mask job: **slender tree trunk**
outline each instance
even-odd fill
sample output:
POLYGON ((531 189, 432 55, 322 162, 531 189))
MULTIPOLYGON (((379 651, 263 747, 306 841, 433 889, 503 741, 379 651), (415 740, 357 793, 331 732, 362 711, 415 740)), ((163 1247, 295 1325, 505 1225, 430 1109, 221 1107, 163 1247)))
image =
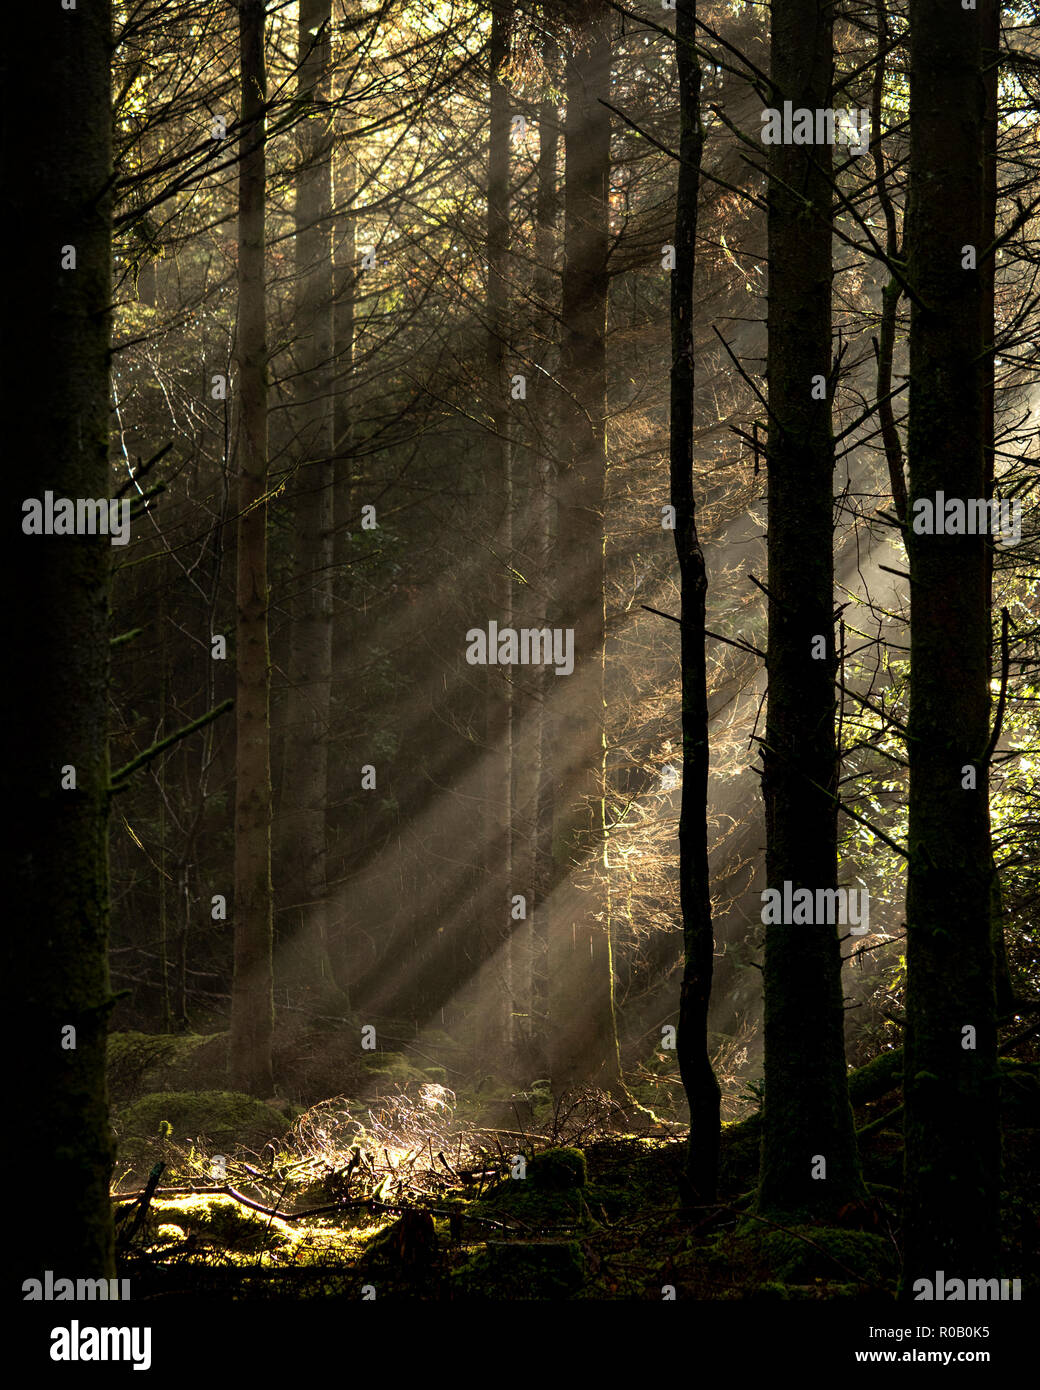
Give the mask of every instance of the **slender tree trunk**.
POLYGON ((72 13, 58 6, 18 7, 7 15, 3 87, 6 225, 22 229, 18 263, 4 277, 4 331, 11 343, 4 370, 5 420, 27 425, 26 446, 7 460, 5 587, 19 671, 4 680, 4 803, 12 813, 5 834, 5 862, 14 881, 4 955, 7 990, 17 999, 10 1027, 18 1051, 13 1068, 19 1151, 25 1155, 42 1200, 19 1199, 14 1242, 19 1280, 49 1269, 75 1278, 115 1275, 109 1185, 112 1156, 105 1078, 106 1030, 111 1003, 107 961, 109 764, 107 723, 110 537, 23 534, 27 498, 108 499, 111 213, 110 4, 99 0, 72 13))
MULTIPOLYGON (((510 142, 509 92, 501 77, 510 57, 511 0, 492 0, 489 61, 490 111, 487 217, 488 282, 487 287, 487 375, 491 406, 492 435, 487 451, 488 481, 498 525, 493 590, 500 628, 513 627, 513 467, 507 346, 509 338, 508 305, 510 142)), ((528 896, 528 885, 515 882, 513 778, 514 712, 514 669, 507 668, 488 686, 489 770, 489 802, 499 813, 493 817, 495 847, 490 868, 493 879, 502 876, 505 891, 494 896, 505 923, 501 959, 504 984, 504 1045, 511 1069, 517 1066, 518 925, 510 909, 514 895, 528 896)))
MULTIPOLYGON (((610 99, 611 12, 598 1, 590 6, 588 21, 572 38, 567 56, 565 139, 565 261, 562 284, 561 399, 561 462, 558 499, 560 619, 574 631, 574 670, 556 698, 560 706, 557 768, 557 876, 589 873, 589 866, 602 860, 604 833, 604 659, 605 639, 606 323, 608 294, 610 114, 601 101, 610 99)), ((622 1085, 614 1012, 612 953, 606 913, 606 893, 601 876, 587 891, 567 893, 572 929, 569 953, 554 966, 560 1007, 554 1006, 552 1079, 557 1091, 586 1078, 615 1091, 622 1085)))
MULTIPOLYGON (((879 421, 889 477, 894 511, 900 523, 905 526, 907 519, 907 497, 903 455, 892 400, 887 398, 891 389, 896 336, 898 307, 902 294, 902 283, 891 275, 882 290, 882 308, 879 339, 874 341, 877 358, 877 391, 879 421)), ((875 0, 878 54, 871 94, 871 128, 874 133, 871 152, 879 201, 886 226, 885 254, 891 261, 901 259, 896 210, 888 185, 885 153, 881 138, 883 99, 888 68, 889 24, 885 0, 875 0)))
MULTIPOLYGON (((834 723, 837 659, 833 615, 833 444, 831 428, 831 145, 773 145, 769 149, 768 238, 769 278, 767 367, 770 415, 768 447, 768 714, 762 780, 766 819, 767 886, 781 892, 786 881, 796 890, 834 890, 837 878, 837 764, 834 723)), ((764 979, 765 1090, 759 1204, 764 1213, 826 1215, 862 1194, 846 1080, 840 946, 836 925, 779 923, 766 928, 764 979)), ((830 108, 833 49, 831 12, 812 0, 774 0, 772 7, 772 104, 817 110, 830 108)))
POLYGON ((235 1089, 265 1097, 274 1094, 271 1055, 273 1024, 270 738, 269 733, 270 679, 266 521, 268 427, 265 268, 265 13, 263 0, 240 0, 240 28, 242 145, 239 169, 238 364, 239 423, 237 489, 238 529, 237 537, 235 897, 234 969, 230 1035, 230 1070, 235 1089))
POLYGON ((315 987, 333 983, 328 948, 325 823, 327 795, 332 653, 334 386, 332 202, 330 116, 321 106, 329 96, 331 0, 300 0, 298 98, 313 110, 298 125, 300 166, 296 187, 296 406, 293 413, 299 469, 291 496, 294 550, 291 646, 278 845, 289 920, 298 932, 297 978, 315 987))
POLYGON ((690 1109, 690 1131, 686 1174, 689 1197, 696 1203, 714 1202, 717 1188, 721 1092, 711 1064, 707 1027, 713 970, 714 944, 708 861, 708 780, 710 759, 705 642, 707 573, 697 531, 694 485, 694 288, 699 184, 703 139, 699 108, 700 72, 696 54, 696 0, 676 0, 676 45, 680 109, 680 142, 675 234, 675 266, 671 282, 670 494, 675 513, 674 536, 680 572, 682 725, 682 786, 679 830, 680 896, 684 944, 684 967, 679 1011, 678 1062, 690 1109))
MULTIPOLYGON (((333 385, 334 482, 333 487, 334 526, 332 708, 333 724, 338 727, 345 700, 350 700, 350 683, 338 674, 351 672, 350 655, 354 648, 354 613, 351 606, 352 582, 350 567, 353 528, 358 524, 358 498, 355 494, 354 415, 353 401, 355 333, 355 298, 357 291, 356 221, 353 209, 357 186, 357 161, 352 147, 341 151, 335 178, 334 264, 335 296, 333 319, 335 358, 333 385)), ((352 987, 353 982, 345 956, 346 942, 350 940, 351 922, 343 919, 353 910, 349 901, 335 900, 337 911, 327 923, 329 956, 334 975, 343 991, 352 987)), ((349 21, 354 6, 346 5, 343 12, 349 21)), ((339 786, 334 783, 334 795, 342 795, 339 786)), ((336 814, 331 810, 327 816, 327 823, 336 814)))
MULTIPOLYGON (((553 703, 560 682, 548 664, 539 670, 536 708, 532 875, 534 910, 531 931, 530 982, 530 1064, 536 1077, 544 1077, 550 1069, 550 952, 552 913, 554 791, 553 782, 553 703)), ((558 109, 548 85, 556 80, 560 48, 551 32, 542 40, 546 82, 539 108, 539 142, 535 241, 536 287, 539 306, 536 354, 548 382, 557 370, 556 287, 555 259, 558 212, 557 170, 559 142, 558 109)), ((532 581, 537 587, 537 626, 555 627, 559 608, 556 580, 556 485, 554 414, 552 398, 543 389, 538 421, 540 434, 533 480, 532 551, 532 581)))
MULTIPOLYGON (((911 1298, 913 1280, 943 1270, 956 1277, 989 1277, 998 1271, 1000 1157, 991 907, 992 861, 987 814, 990 622, 987 599, 987 536, 918 534, 912 528, 908 538, 911 581, 911 674, 908 743, 910 769, 907 914, 907 1022, 905 1038, 905 1201, 903 1295, 911 1298)), ((952 19, 941 0, 912 0, 909 13, 911 70, 910 189, 907 219, 908 279, 912 290, 908 444, 910 506, 943 492, 951 500, 986 497, 986 445, 983 312, 985 271, 964 266, 966 245, 980 257, 993 230, 984 227, 984 90, 980 23, 971 13, 952 19)))
POLYGON ((356 189, 357 166, 355 157, 349 149, 344 157, 337 179, 334 259, 335 267, 334 340, 335 345, 334 402, 336 563, 337 567, 346 561, 349 551, 346 531, 351 522, 354 505, 352 482, 353 413, 350 398, 354 359, 356 274, 356 224, 352 207, 356 189))

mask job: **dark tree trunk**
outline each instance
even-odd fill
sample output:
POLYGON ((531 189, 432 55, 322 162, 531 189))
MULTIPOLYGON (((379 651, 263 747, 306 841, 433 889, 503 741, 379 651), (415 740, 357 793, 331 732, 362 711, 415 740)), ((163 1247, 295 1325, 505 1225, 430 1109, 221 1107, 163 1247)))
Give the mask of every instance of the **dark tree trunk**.
POLYGON ((558 501, 559 621, 574 631, 574 671, 556 681, 567 686, 557 694, 556 824, 557 880, 582 874, 594 881, 579 893, 568 882, 563 896, 573 929, 561 921, 555 933, 552 1081, 558 1091, 586 1079, 613 1090, 620 1086, 620 1060, 615 1026, 611 948, 604 879, 604 649, 605 635, 606 323, 608 294, 610 115, 602 100, 610 100, 611 12, 596 0, 584 25, 573 34, 567 56, 565 138, 565 261, 562 283, 561 399, 560 414, 561 460, 558 501))
POLYGON ((26 430, 18 455, 7 458, 7 609, 20 670, 5 680, 3 802, 12 813, 6 831, 5 861, 13 878, 5 950, 6 989, 18 999, 12 1030, 18 1143, 41 1197, 21 1197, 12 1254, 19 1280, 49 1270, 74 1278, 114 1276, 112 1220, 108 1190, 113 1155, 105 1081, 106 1031, 111 1002, 107 961, 109 767, 107 733, 110 538, 106 535, 24 535, 19 524, 27 498, 108 499, 111 223, 110 4, 99 0, 72 13, 56 5, 17 7, 6 16, 4 87, 5 225, 20 229, 18 266, 9 265, 4 278, 4 331, 11 341, 4 372, 5 420, 26 430), (75 268, 61 267, 73 247, 75 268))
MULTIPOLYGON (((833 444, 831 428, 831 146, 774 145, 769 148, 768 242, 769 278, 767 367, 770 413, 768 452, 768 714, 762 780, 766 819, 766 869, 769 888, 835 889, 837 876, 837 764, 834 726, 836 658, 833 612, 833 444), (825 399, 813 399, 813 377, 826 377, 825 399), (817 637, 826 643, 822 660, 812 655, 817 637)), ((769 1213, 831 1213, 862 1192, 846 1081, 840 948, 836 926, 776 924, 766 928, 764 979, 765 1091, 759 1205, 769 1213)), ((833 52, 831 12, 812 0, 775 0, 772 9, 772 104, 817 110, 830 107, 833 52)))
POLYGON ((296 980, 316 988, 333 984, 329 954, 325 819, 326 815, 332 664, 333 488, 333 419, 334 385, 332 217, 330 114, 319 106, 329 97, 331 0, 301 0, 299 18, 299 98, 313 109, 298 124, 300 165, 296 188, 296 347, 295 461, 299 466, 291 491, 293 549, 289 681, 278 836, 281 889, 289 930, 298 936, 291 954, 296 980))
MULTIPOLYGON (((955 1277, 991 1276, 999 1258, 999 1147, 994 976, 991 925, 992 862, 987 815, 990 626, 987 597, 987 537, 911 533, 908 538, 911 581, 911 674, 908 742, 910 768, 907 915, 907 1023, 905 1037, 905 1203, 903 1293, 912 1298, 912 1281, 943 1269, 955 1277), (966 766, 976 768, 975 789, 964 788, 966 766)), ((984 91, 980 26, 972 15, 954 23, 940 0, 913 0, 910 9, 911 58, 910 187, 907 221, 908 277, 912 290, 908 445, 910 507, 942 490, 948 498, 985 498, 987 487, 983 316, 984 270, 963 268, 964 246, 974 246, 979 258, 993 232, 984 226, 984 91)))
POLYGON ((711 1064, 707 1028, 713 969, 714 943, 709 882, 707 808, 710 759, 705 644, 707 573, 697 531, 694 485, 694 290, 698 201, 703 138, 699 109, 700 73, 696 52, 696 0, 678 0, 676 12, 676 45, 680 108, 680 156, 676 205, 675 262, 671 286, 670 494, 675 513, 674 537, 679 565, 681 609, 682 781, 679 839, 680 897, 684 946, 684 966, 679 1010, 678 1063, 690 1110, 690 1131, 686 1175, 690 1200, 710 1204, 716 1197, 720 1128, 720 1089, 711 1064))
POLYGON ((235 896, 234 965, 230 1034, 230 1072, 233 1087, 265 1098, 274 1094, 271 1053, 273 1026, 270 743, 269 738, 270 677, 266 521, 268 425, 265 287, 265 15, 263 0, 241 0, 240 23, 242 147, 239 168, 238 365, 238 410, 237 539, 235 896))
MULTIPOLYGON (((1000 0, 979 0, 979 22, 981 27, 983 76, 985 94, 983 223, 981 246, 988 246, 995 239, 998 192, 999 86, 1000 0)), ((995 301, 996 259, 991 255, 980 264, 982 331, 984 354, 981 362, 983 401, 986 497, 992 497, 995 478, 995 347, 996 325, 995 301)), ((999 876, 994 859, 991 884, 991 926, 998 1017, 1012 1014, 1014 1002, 1005 942, 1003 903, 999 876)), ((987 546, 987 608, 992 616, 993 550, 987 546)))

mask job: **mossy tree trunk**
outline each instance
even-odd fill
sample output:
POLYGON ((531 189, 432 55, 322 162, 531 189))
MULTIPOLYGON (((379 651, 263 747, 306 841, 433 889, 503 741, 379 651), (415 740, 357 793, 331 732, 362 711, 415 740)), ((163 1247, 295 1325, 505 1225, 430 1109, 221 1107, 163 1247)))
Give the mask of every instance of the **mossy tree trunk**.
POLYGON ((707 806, 710 757, 705 640, 707 573, 697 530, 694 482, 694 289, 698 201, 703 138, 700 116, 700 72, 696 52, 696 0, 678 0, 676 12, 676 46, 680 109, 680 140, 675 235, 675 263, 671 285, 670 494, 675 513, 675 543, 679 565, 681 606, 682 780, 679 843, 680 897, 684 945, 684 966, 679 1010, 678 1063, 690 1110, 690 1131, 686 1174, 690 1197, 701 1204, 715 1201, 720 1135, 720 1089, 711 1064, 707 1028, 713 969, 714 943, 709 880, 707 806))
POLYGON ((265 267, 265 12, 263 0, 241 0, 240 21, 242 147, 239 166, 238 365, 238 408, 237 539, 235 895, 234 971, 230 1032, 230 1070, 233 1087, 263 1097, 274 1095, 271 1055, 273 1022, 270 728, 270 661, 268 636, 267 515, 268 426, 265 267))
MULTIPOLYGON (((905 1171, 904 1289, 941 1269, 957 1277, 991 1277, 998 1259, 999 1147, 994 968, 991 932, 991 855, 987 813, 990 633, 986 536, 915 534, 908 535, 911 583, 911 645, 907 923, 907 1022, 905 1036, 905 1171)), ((910 513, 919 499, 986 497, 986 453, 982 254, 993 233, 984 226, 984 92, 980 22, 975 12, 951 13, 942 0, 911 0, 910 198, 907 217, 908 280, 912 290, 908 440, 910 513)))
MULTIPOLYGON (((833 607, 833 442, 831 426, 831 251, 832 147, 779 144, 769 146, 768 251, 770 269, 768 307, 768 710, 762 781, 766 821, 766 869, 769 888, 834 889, 837 877, 835 701, 836 658, 833 607)), ((826 1215, 862 1193, 846 1079, 840 949, 836 926, 777 924, 766 928, 764 976, 765 1095, 759 1204, 764 1213, 826 1215)), ((830 107, 833 58, 832 14, 815 0, 774 0, 772 7, 772 105, 817 110, 830 107)))
POLYGON ((24 535, 19 524, 27 498, 107 499, 109 495, 109 369, 111 278, 111 8, 105 0, 66 11, 59 5, 14 7, 5 17, 5 222, 20 231, 18 261, 4 276, 4 331, 11 341, 3 379, 7 428, 25 430, 20 448, 6 460, 6 591, 18 671, 5 677, 3 802, 10 812, 5 858, 12 881, 5 938, 5 981, 16 1000, 13 1020, 17 1153, 35 1197, 20 1196, 11 1258, 19 1280, 50 1270, 68 1278, 115 1275, 109 1183, 113 1155, 105 1083, 106 1031, 111 1001, 107 962, 109 765, 107 735, 110 540, 108 535, 24 535))

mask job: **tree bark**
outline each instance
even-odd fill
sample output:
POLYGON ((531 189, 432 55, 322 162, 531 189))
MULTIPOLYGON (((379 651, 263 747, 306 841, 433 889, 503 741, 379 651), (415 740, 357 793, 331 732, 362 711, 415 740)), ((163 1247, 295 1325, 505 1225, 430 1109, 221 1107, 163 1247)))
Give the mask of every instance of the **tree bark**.
POLYGON ((561 621, 574 630, 575 669, 558 695, 556 876, 588 875, 594 879, 586 891, 578 892, 568 883, 566 897, 573 930, 569 944, 557 933, 559 955, 553 970, 558 982, 554 1006, 552 1080, 558 1091, 585 1079, 615 1091, 621 1085, 621 1072, 614 1011, 612 955, 602 868, 590 876, 590 864, 602 860, 605 837, 604 796, 604 744, 606 392, 606 323, 608 295, 610 116, 603 102, 610 97, 611 12, 598 1, 589 7, 587 22, 574 33, 567 55, 565 138, 565 262, 562 281, 561 400, 561 460, 558 503, 558 542, 561 621))
POLYGON ((265 269, 265 10, 263 0, 240 0, 241 115, 243 126, 239 171, 238 356, 237 597, 235 876, 234 972, 230 1032, 230 1072, 233 1087, 265 1098, 274 1094, 271 1053, 273 1018, 270 741, 269 734, 270 678, 266 520, 267 516, 268 422, 265 269))
POLYGON ((14 885, 4 956, 7 988, 18 999, 11 1022, 18 1060, 14 1068, 18 1143, 46 1199, 30 1205, 23 1197, 14 1241, 20 1277, 39 1277, 46 1268, 70 1277, 113 1277, 113 1233, 108 1189, 113 1155, 105 1079, 106 1031, 111 1004, 107 959, 109 763, 107 738, 110 536, 27 534, 18 523, 26 498, 108 499, 109 367, 111 283, 111 6, 99 0, 72 13, 59 6, 18 7, 8 15, 3 79, 6 226, 21 229, 18 264, 4 276, 4 330, 11 342, 4 373, 5 420, 29 429, 18 461, 8 458, 5 559, 18 674, 5 680, 3 794, 11 815, 4 846, 14 885), (74 247, 75 267, 61 266, 74 247))
MULTIPOLYGON (((544 1077, 550 1071, 550 963, 552 916, 554 788, 553 781, 553 704, 559 682, 551 666, 542 667, 536 693, 532 870, 534 910, 531 932, 530 981, 530 1066, 535 1077, 544 1077)), ((553 34, 546 32, 542 48, 546 82, 539 106, 539 135, 535 243, 538 340, 534 349, 547 382, 555 376, 558 350, 555 268, 558 212, 557 168, 559 140, 558 107, 549 87, 558 77, 559 46, 553 34)), ((534 473, 532 579, 538 587, 536 626, 555 626, 558 609, 556 570, 556 462, 553 448, 555 415, 554 402, 547 392, 538 412, 540 432, 534 473)))
MULTIPOLYGON (((908 747, 910 764, 907 913, 907 1019, 905 1035, 905 1202, 903 1295, 912 1298, 912 1282, 942 1269, 959 1278, 996 1274, 999 1254, 999 1144, 994 975, 991 930, 992 863, 987 813, 990 632, 986 536, 919 534, 908 534, 911 586, 911 667, 908 747), (963 787, 967 766, 976 767, 975 789, 963 787)), ((986 446, 983 313, 985 271, 963 267, 966 245, 980 257, 992 233, 984 227, 984 91, 980 24, 974 15, 951 16, 940 0, 912 0, 910 11, 911 110, 908 280, 912 289, 908 442, 910 511, 920 499, 986 497, 986 446)))
MULTIPOLYGON (((833 615, 833 443, 831 425, 831 249, 832 149, 828 144, 769 146, 768 251, 770 272, 768 306, 768 710, 762 781, 765 806, 767 884, 773 889, 835 889, 837 880, 837 763, 834 726, 837 659, 833 615), (826 378, 825 399, 813 399, 814 378, 826 378), (812 654, 818 637, 826 644, 822 660, 812 654)), ((827 1215, 862 1194, 846 1080, 840 946, 835 925, 766 925, 764 984, 765 1089, 759 1208, 772 1214, 827 1215)), ((772 104, 819 110, 830 107, 833 45, 831 12, 812 0, 774 0, 772 8, 772 104)))
POLYGON ((321 106, 329 97, 331 44, 331 0, 300 0, 298 99, 311 109, 298 125, 300 166, 296 184, 296 353, 295 449, 299 467, 291 494, 294 551, 291 647, 278 839, 281 887, 290 927, 298 933, 293 955, 296 980, 316 988, 333 984, 329 955, 325 820, 326 816, 332 667, 332 630, 334 427, 333 259, 330 115, 321 106))
MULTIPOLYGON (((510 57, 511 0, 492 0, 489 58, 490 98, 487 212, 487 372, 492 433, 487 452, 488 481, 497 527, 492 590, 500 628, 513 627, 513 492, 509 378, 507 373, 510 162, 510 126, 509 93, 501 77, 510 57)), ((528 885, 514 882, 514 804, 513 793, 514 691, 515 671, 507 670, 488 682, 489 808, 494 829, 490 871, 505 890, 494 894, 506 927, 500 935, 505 947, 500 954, 504 987, 504 1047, 510 1068, 516 1068, 518 1039, 517 1014, 522 981, 518 967, 520 931, 510 912, 513 895, 528 896, 528 885)))
POLYGON ((714 944, 708 861, 708 782, 710 759, 705 641, 707 573, 697 529, 694 483, 694 289, 699 185, 703 138, 699 107, 701 78, 696 52, 696 0, 676 0, 676 48, 680 109, 680 157, 676 200, 675 261, 671 284, 670 495, 675 514, 674 537, 680 573, 681 627, 682 790, 678 842, 684 953, 677 1045, 679 1067, 691 1114, 686 1171, 686 1193, 692 1203, 713 1203, 717 1190, 721 1092, 711 1064, 707 1027, 713 970, 714 944))

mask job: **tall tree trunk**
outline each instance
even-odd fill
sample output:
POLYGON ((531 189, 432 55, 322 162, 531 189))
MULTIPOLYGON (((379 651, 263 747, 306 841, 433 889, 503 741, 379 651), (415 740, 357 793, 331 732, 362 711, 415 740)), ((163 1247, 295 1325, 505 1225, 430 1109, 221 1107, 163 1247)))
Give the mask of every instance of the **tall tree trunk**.
MULTIPOLYGON (((907 1022, 905 1040, 905 1200, 903 1296, 912 1297, 912 1282, 942 1269, 960 1278, 996 1274, 999 1252, 999 1144, 994 976, 991 931, 991 857, 987 815, 990 623, 987 600, 987 536, 918 534, 912 528, 908 537, 911 583, 911 667, 908 742, 910 771, 907 912, 907 1022), (975 787, 966 789, 966 767, 975 767, 975 787)), ((907 218, 908 280, 912 289, 908 442, 910 508, 942 491, 947 498, 978 499, 987 496, 982 269, 964 268, 966 245, 980 257, 993 230, 984 227, 984 98, 981 27, 972 14, 952 19, 942 0, 912 0, 909 13, 911 41, 910 193, 907 218)))
POLYGON ((337 174, 334 259, 335 273, 335 298, 333 314, 335 353, 333 418, 334 428, 335 538, 335 560, 337 569, 347 561, 350 546, 346 536, 354 508, 352 483, 354 419, 350 396, 354 361, 356 275, 356 224, 353 208, 357 176, 356 156, 348 149, 337 174))
POLYGON ((322 107, 330 92, 331 0, 300 0, 298 99, 312 109, 298 124, 300 165, 296 183, 296 353, 295 449, 299 467, 291 494, 294 556, 287 718, 277 843, 289 931, 296 930, 295 972, 297 980, 316 987, 333 983, 328 948, 326 845, 326 818, 332 655, 334 387, 332 202, 330 116, 322 107))
POLYGON ((273 1095, 271 1048, 273 1028, 270 736, 269 731, 270 679, 266 520, 268 426, 265 267, 265 0, 240 0, 241 115, 243 126, 239 169, 238 356, 237 601, 235 876, 234 972, 230 1033, 230 1070, 233 1087, 260 1096, 273 1095))
MULTIPOLYGON (((487 379, 490 396, 492 433, 487 452, 488 484, 498 522, 492 602, 501 628, 513 627, 513 492, 509 378, 507 372, 510 147, 509 93, 501 77, 510 57, 511 0, 492 0, 489 58, 490 113, 487 212, 488 281, 487 286, 487 379)), ((528 896, 528 885, 514 882, 514 807, 513 803, 514 671, 507 669, 488 685, 489 804, 497 813, 491 817, 494 848, 490 865, 493 877, 501 873, 503 890, 492 897, 502 915, 504 948, 500 955, 504 985, 504 1046, 510 1067, 515 1070, 517 1047, 518 928, 509 911, 513 895, 528 896)))
MULTIPOLYGON (((333 486, 334 535, 333 540, 333 642, 331 706, 333 725, 338 727, 344 705, 351 697, 351 653, 354 649, 355 615, 351 606, 352 580, 350 567, 353 529, 358 523, 358 499, 355 495, 354 406, 355 297, 357 292, 356 223, 353 205, 357 189, 357 160, 352 146, 341 151, 335 174, 334 263, 335 297, 333 312, 335 359, 333 378, 333 427, 334 441, 333 486)), ((352 988, 353 979, 345 956, 352 926, 346 914, 357 909, 339 898, 334 918, 327 921, 329 956, 334 975, 343 991, 352 988)), ((354 7, 352 2, 343 6, 345 24, 349 25, 354 7)), ((327 834, 336 814, 331 808, 327 812, 327 834)), ((334 786, 334 795, 343 794, 334 786)))
MULTIPOLYGON (((999 88, 1001 0, 979 0, 979 21, 981 29, 983 78, 985 92, 983 221, 981 246, 988 246, 995 240, 998 193, 999 88)), ((996 328, 995 301, 996 259, 991 255, 980 264, 982 331, 984 355, 981 361, 985 460, 986 498, 992 497, 995 480, 995 350, 996 328)), ((991 924, 998 1017, 1009 1015, 1015 1006, 1005 943, 1003 902, 999 875, 993 859, 991 884, 991 924)), ((992 619, 993 599, 993 550, 986 547, 987 607, 992 619)), ((987 817, 990 810, 987 796, 987 817)))
MULTIPOLYGON (((530 1065, 534 1075, 543 1078, 550 1069, 550 951, 552 916, 554 790, 553 781, 553 702, 560 682, 548 664, 538 674, 534 738, 534 786, 532 877, 534 908, 531 930, 530 979, 530 1065)), ((537 317, 538 339, 535 350, 546 383, 555 376, 557 351, 555 258, 558 214, 557 170, 559 139, 557 103, 550 90, 557 77, 560 47, 551 32, 545 34, 542 50, 546 78, 538 116, 539 141, 535 241, 537 317)), ((559 608, 556 578, 556 471, 554 451, 554 402, 546 391, 538 413, 539 435, 533 482, 532 531, 532 581, 537 587, 537 626, 555 626, 559 608)))
MULTIPOLYGON (((556 877, 590 873, 590 865, 602 860, 604 836, 604 654, 605 636, 606 324, 608 295, 610 116, 603 102, 610 97, 611 11, 598 0, 592 0, 586 22, 572 37, 567 55, 565 138, 565 262, 562 281, 561 402, 561 460, 558 501, 560 621, 574 631, 574 670, 558 695, 556 877)), ((614 1011, 612 951, 601 877, 579 894, 568 884, 567 909, 573 925, 569 946, 558 931, 560 957, 554 965, 559 1007, 554 1003, 552 1080, 558 1091, 586 1078, 615 1091, 622 1085, 614 1011)))
POLYGON ((678 0, 676 11, 676 47, 680 109, 680 141, 675 233, 675 264, 671 285, 670 494, 675 513, 674 536, 680 572, 681 623, 682 779, 679 843, 680 901, 683 927, 684 965, 679 1012, 678 1063, 691 1114, 686 1174, 688 1198, 697 1203, 714 1202, 717 1188, 721 1092, 711 1064, 707 1027, 713 970, 714 942, 709 879, 707 801, 710 756, 705 643, 707 574, 697 530, 694 485, 694 290, 699 184, 703 137, 699 108, 700 72, 696 52, 696 0, 678 0))
MULTIPOLYGON (((831 145, 773 145, 769 148, 768 249, 770 271, 768 306, 768 710, 762 781, 765 806, 767 884, 773 889, 834 890, 837 879, 837 764, 834 725, 837 659, 833 615, 833 443, 831 427, 831 145)), ((767 924, 764 973, 765 1089, 759 1208, 770 1213, 829 1214, 862 1193, 846 1079, 840 949, 836 925, 767 924)), ((833 46, 831 13, 813 0, 774 0, 772 7, 772 105, 818 110, 830 107, 833 46)))
POLYGON ((14 1237, 20 1279, 50 1269, 76 1278, 115 1275, 109 1185, 112 1157, 105 1078, 106 1030, 111 1001, 107 961, 109 761, 107 735, 110 537, 22 534, 26 498, 108 499, 111 207, 110 4, 99 0, 70 13, 59 6, 18 7, 8 15, 3 89, 6 225, 32 231, 20 240, 18 267, 10 266, 4 280, 4 330, 12 342, 4 374, 5 420, 25 423, 32 449, 7 463, 7 610, 20 671, 5 680, 3 802, 12 811, 4 848, 15 886, 4 950, 7 990, 18 998, 12 1032, 20 1061, 14 1068, 18 1132, 43 1200, 15 1204, 26 1227, 14 1237), (33 111, 31 136, 25 129, 26 111, 33 111))

